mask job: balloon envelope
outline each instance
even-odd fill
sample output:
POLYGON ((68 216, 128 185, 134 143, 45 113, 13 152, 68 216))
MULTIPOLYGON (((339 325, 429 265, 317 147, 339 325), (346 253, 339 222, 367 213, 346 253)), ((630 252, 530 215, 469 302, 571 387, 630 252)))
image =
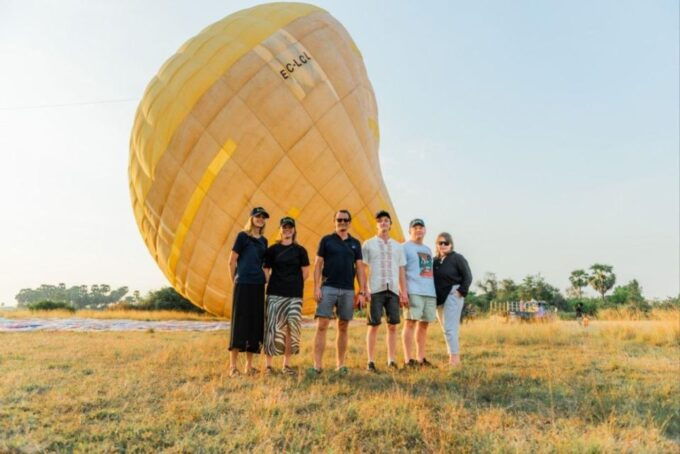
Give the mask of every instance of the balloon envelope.
MULTIPOLYGON (((136 114, 130 145, 129 183, 135 219, 149 251, 176 290, 197 305, 216 315, 230 316, 232 286, 229 278, 228 257, 236 235, 242 229, 253 206, 264 206, 271 215, 265 234, 271 241, 275 239, 279 218, 287 215, 296 218, 298 239, 313 260, 320 237, 333 231, 333 212, 344 207, 354 215, 350 233, 362 240, 375 234, 374 212, 384 208, 395 214, 381 175, 378 156, 379 135, 376 100, 359 50, 343 26, 327 12, 312 5, 296 3, 271 3, 239 11, 211 25, 187 42, 164 64, 148 86, 136 114)), ((305 284, 304 313, 314 311, 312 274, 305 284)), ((394 215, 393 237, 402 239, 402 231, 394 215)))

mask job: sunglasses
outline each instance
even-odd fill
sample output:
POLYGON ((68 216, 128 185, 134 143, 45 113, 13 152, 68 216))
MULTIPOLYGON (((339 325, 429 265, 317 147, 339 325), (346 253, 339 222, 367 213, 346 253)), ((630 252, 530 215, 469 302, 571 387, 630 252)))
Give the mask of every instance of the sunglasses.
POLYGON ((351 220, 348 218, 336 218, 336 222, 341 223, 349 223, 351 220))
POLYGON ((437 243, 439 244, 437 245, 443 246, 447 246, 451 244, 447 241, 441 241, 437 243))

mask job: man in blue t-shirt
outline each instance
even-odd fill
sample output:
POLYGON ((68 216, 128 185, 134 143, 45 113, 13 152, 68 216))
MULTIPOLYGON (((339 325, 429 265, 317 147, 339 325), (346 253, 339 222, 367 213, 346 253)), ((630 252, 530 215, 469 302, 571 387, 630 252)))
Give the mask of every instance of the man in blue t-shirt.
POLYGON ((402 337, 406 366, 412 367, 417 366, 431 366, 430 362, 425 358, 425 347, 429 323, 436 320, 436 295, 433 274, 433 258, 431 249, 423 243, 426 232, 424 220, 416 218, 411 221, 409 225, 410 240, 404 243, 403 247, 406 260, 406 279, 409 303, 406 311, 402 337), (417 359, 413 352, 414 331, 415 331, 417 359))
MULTIPOLYGON (((345 365, 345 358, 347 346, 349 321, 353 318, 354 306, 354 280, 356 275, 360 289, 365 288, 365 271, 363 267, 361 245, 358 240, 351 236, 348 231, 351 221, 351 216, 348 210, 340 210, 334 214, 335 232, 325 236, 321 239, 317 253, 314 272, 315 298, 317 302, 315 317, 317 321, 317 329, 315 334, 314 355, 314 367, 309 371, 315 375, 320 374, 322 369, 322 359, 325 348, 327 329, 331 319, 337 317, 337 341, 336 370, 342 374, 348 373, 348 369, 345 365)), ((362 290, 358 297, 358 303, 360 307, 364 305, 364 295, 362 290)))

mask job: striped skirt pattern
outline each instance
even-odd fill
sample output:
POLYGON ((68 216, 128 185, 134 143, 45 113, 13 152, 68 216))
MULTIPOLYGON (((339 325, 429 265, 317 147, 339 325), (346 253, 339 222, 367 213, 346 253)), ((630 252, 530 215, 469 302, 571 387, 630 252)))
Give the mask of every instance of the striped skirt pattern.
POLYGON ((265 354, 272 356, 285 354, 285 344, 286 326, 290 327, 291 345, 291 354, 299 354, 299 346, 302 302, 301 298, 295 297, 285 297, 273 295, 267 295, 264 338, 264 350, 265 354))

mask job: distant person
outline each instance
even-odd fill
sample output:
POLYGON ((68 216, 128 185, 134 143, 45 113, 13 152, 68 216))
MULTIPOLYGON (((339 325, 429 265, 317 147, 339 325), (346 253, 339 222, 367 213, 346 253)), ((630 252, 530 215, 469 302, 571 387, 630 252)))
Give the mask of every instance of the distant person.
POLYGON ((433 262, 431 249, 423 243, 426 232, 425 222, 421 219, 417 218, 411 221, 409 225, 410 240, 403 244, 406 261, 405 267, 408 298, 408 305, 405 316, 405 323, 403 328, 402 337, 406 367, 415 367, 419 366, 434 367, 425 357, 427 334, 427 330, 430 323, 436 320, 436 295, 433 276, 433 262), (414 339, 414 330, 416 339, 416 353, 413 347, 414 339))
POLYGON ((270 374, 274 372, 273 365, 273 356, 283 355, 282 373, 293 376, 296 372, 290 365, 291 355, 299 354, 299 347, 303 289, 304 282, 308 276, 310 263, 306 249, 296 242, 296 227, 295 220, 290 217, 285 217, 280 220, 279 240, 267 249, 264 259, 264 268, 269 277, 266 293, 266 306, 264 340, 264 348, 266 363, 266 373, 270 374))
POLYGON ((454 251, 453 239, 449 233, 443 232, 438 235, 436 242, 436 256, 434 260, 434 279, 437 296, 438 317, 444 333, 449 355, 449 366, 456 366, 460 365, 459 336, 461 315, 464 304, 464 299, 472 282, 472 275, 467 260, 460 254, 454 251))
POLYGON ((578 302, 576 305, 575 309, 576 311, 576 319, 580 324, 583 318, 583 309, 584 307, 582 302, 578 302))
MULTIPOLYGON (((348 337, 348 328, 354 312, 354 280, 356 275, 360 290, 365 288, 365 273, 362 263, 361 243, 348 233, 352 217, 348 210, 339 210, 334 214, 335 232, 323 237, 320 241, 315 262, 314 274, 315 296, 317 303, 315 315, 317 322, 314 347, 314 365, 310 372, 318 376, 322 371, 322 360, 325 347, 327 330, 330 320, 337 317, 336 360, 336 371, 344 375, 350 371, 345 364, 348 337)), ((358 304, 361 308, 366 300, 363 289, 358 296, 358 304)))
POLYGON ((252 365, 253 354, 259 354, 262 348, 264 327, 264 298, 265 276, 263 269, 263 260, 268 243, 267 239, 263 236, 266 222, 270 215, 261 207, 252 208, 251 214, 243 230, 237 236, 229 258, 230 277, 233 284, 233 299, 230 342, 229 346, 230 354, 230 376, 235 376, 239 374, 238 365, 238 352, 246 352, 246 373, 253 374, 258 371, 252 365))
POLYGON ((379 327, 384 313, 387 320, 387 367, 393 369, 397 369, 396 357, 397 329, 400 322, 401 307, 406 306, 408 301, 405 279, 405 268, 406 261, 402 245, 388 235, 392 226, 391 215, 386 211, 382 210, 375 214, 377 235, 365 241, 362 247, 363 262, 367 265, 370 271, 370 275, 364 292, 370 297, 368 315, 367 350, 367 369, 372 372, 376 372, 375 359, 375 346, 379 327))

